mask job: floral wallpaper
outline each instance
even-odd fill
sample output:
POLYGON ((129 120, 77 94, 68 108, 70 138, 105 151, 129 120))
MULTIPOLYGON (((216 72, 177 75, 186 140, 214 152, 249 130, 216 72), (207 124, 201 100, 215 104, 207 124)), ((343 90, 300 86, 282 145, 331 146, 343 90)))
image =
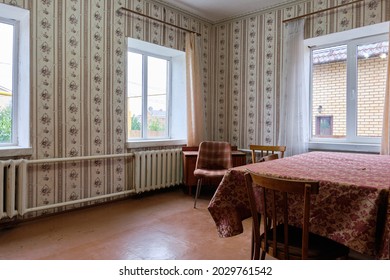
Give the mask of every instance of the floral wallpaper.
MULTIPOLYGON (((126 113, 125 65, 126 61, 126 35, 169 47, 183 50, 185 34, 174 28, 168 28, 141 18, 135 18, 120 12, 121 7, 130 8, 202 33, 202 40, 204 95, 206 101, 211 79, 208 68, 211 51, 209 40, 211 24, 170 8, 155 4, 150 1, 136 0, 0 0, 0 2, 30 10, 31 35, 31 139, 33 151, 31 159, 45 159, 79 157, 94 155, 122 154, 126 152, 126 137, 125 133, 126 113)), ((34 207, 98 196, 122 191, 132 187, 126 176, 128 165, 127 159, 126 158, 52 163, 46 162, 29 166, 28 193, 28 207, 34 207)), ((52 210, 45 210, 30 215, 37 215, 82 206, 81 203, 52 210)))
MULTIPOLYGON (((213 112, 211 123, 211 139, 227 140, 240 148, 248 149, 249 145, 254 143, 277 144, 279 125, 278 113, 281 77, 283 42, 282 43, 284 25, 283 20, 346 3, 351 1, 343 0, 309 0, 291 4, 220 23, 215 25, 215 82, 211 100, 208 104, 213 112)), ((314 37, 369 25, 390 20, 390 1, 382 0, 366 0, 360 3, 350 5, 331 11, 319 13, 306 18, 305 33, 306 38, 314 37)))
MULTIPOLYGON (((56 158, 106 154, 123 153, 125 140, 124 127, 125 114, 124 109, 125 100, 124 91, 124 53, 123 20, 115 14, 124 1, 105 1, 93 0, 89 1, 69 0, 55 1, 41 0, 39 1, 29 1, 32 24, 32 64, 33 138, 34 158, 56 158)), ((36 206, 94 196, 123 190, 125 171, 123 159, 114 160, 97 160, 86 163, 79 162, 37 165, 31 179, 29 197, 29 204, 36 206)))
MULTIPOLYGON (((203 93, 209 138, 216 140, 226 140, 241 148, 247 148, 252 143, 272 144, 277 142, 283 24, 284 19, 343 3, 345 0, 309 0, 214 24, 198 17, 149 0, 0 0, 3 3, 29 9, 31 22, 31 138, 33 150, 32 159, 45 159, 94 155, 118 154, 126 152, 125 119, 125 78, 126 36, 181 50, 184 50, 184 33, 173 28, 133 15, 122 14, 120 7, 130 8, 148 15, 201 33, 202 73, 203 93)), ((96 196, 128 189, 126 178, 127 161, 121 158, 92 160, 85 162, 42 163, 29 167, 28 206, 32 207, 96 196)), ((342 8, 335 12, 318 14, 308 19, 306 26, 306 37, 312 37, 390 20, 390 5, 388 0, 366 0, 362 3, 342 8)))
MULTIPOLYGON (((172 8, 162 6, 151 1, 135 0, 129 2, 128 8, 135 11, 172 24, 197 32, 201 34, 200 41, 202 62, 201 60, 201 74, 203 86, 203 93, 206 117, 213 114, 208 106, 209 99, 211 98, 211 86, 213 82, 213 77, 210 69, 212 66, 212 47, 213 42, 210 37, 212 36, 212 24, 198 19, 194 16, 177 11, 172 8)), ((150 42, 171 48, 184 51, 185 49, 185 33, 173 27, 163 25, 155 21, 147 20, 140 16, 129 13, 126 19, 126 25, 125 32, 126 36, 150 42)), ((209 121, 205 130, 209 131, 211 118, 207 118, 209 121)))

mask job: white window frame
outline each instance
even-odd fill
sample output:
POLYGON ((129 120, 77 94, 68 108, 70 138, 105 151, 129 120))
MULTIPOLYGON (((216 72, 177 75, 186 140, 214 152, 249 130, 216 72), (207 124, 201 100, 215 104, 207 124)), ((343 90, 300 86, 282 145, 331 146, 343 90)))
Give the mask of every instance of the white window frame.
POLYGON ((13 29, 13 37, 12 41, 13 45, 12 54, 12 102, 11 106, 12 108, 12 118, 11 139, 11 143, 0 143, 0 146, 4 147, 7 146, 17 146, 18 132, 18 118, 17 120, 18 112, 18 70, 19 53, 18 49, 19 43, 18 44, 19 38, 19 22, 13 19, 0 17, 0 23, 11 25, 13 29))
MULTIPOLYGON (((171 128, 170 129, 171 117, 171 102, 172 90, 171 92, 172 74, 171 68, 172 61, 170 57, 159 55, 145 51, 131 48, 128 48, 128 52, 136 53, 142 55, 142 67, 143 71, 142 76, 142 102, 143 106, 142 111, 142 134, 140 138, 134 138, 134 140, 149 140, 168 139, 170 138, 170 134, 171 128), (148 94, 148 61, 149 57, 159 58, 167 61, 167 82, 166 103, 167 121, 168 127, 164 136, 158 137, 150 137, 147 135, 148 127, 148 122, 146 113, 148 109, 148 102, 147 104, 148 94)), ((133 139, 128 139, 133 141, 133 139)))
POLYGON ((0 4, 0 17, 2 22, 14 25, 14 46, 13 69, 13 99, 12 103, 13 118, 12 139, 12 143, 1 145, 0 149, 2 156, 15 156, 31 154, 32 151, 30 141, 30 69, 30 14, 29 10, 24 9, 9 5, 4 4, 0 4))
MULTIPOLYGON (((356 60, 356 54, 355 50, 357 45, 374 42, 372 41, 388 40, 389 22, 382 23, 355 29, 305 40, 305 46, 311 48, 312 50, 339 45, 347 45, 348 50, 347 57, 347 117, 346 115, 347 126, 346 137, 342 139, 326 138, 315 138, 310 132, 309 150, 326 150, 341 151, 378 153, 380 149, 380 138, 364 137, 355 136, 356 129, 357 99, 355 98, 356 88, 356 60), (353 61, 354 64, 348 63, 353 61)), ((310 116, 309 123, 311 132, 313 126, 312 107, 312 69, 310 68, 310 116)), ((310 58, 310 66, 312 65, 312 59, 310 58)), ((308 52, 310 56, 312 52, 308 52)))
MULTIPOLYGON (((138 138, 130 139, 127 135, 127 148, 138 148, 159 146, 182 145, 187 144, 187 127, 186 122, 187 118, 186 111, 186 84, 185 57, 185 53, 180 51, 161 46, 147 42, 131 38, 127 38, 127 50, 129 51, 169 60, 170 64, 169 70, 170 74, 169 89, 167 95, 167 103, 168 107, 167 111, 168 123, 168 133, 167 137, 161 138, 138 138)), ((147 122, 143 121, 144 130, 147 129, 147 122)), ((126 123, 126 133, 128 128, 126 123)), ((126 107, 126 113, 128 110, 126 107)), ((143 93, 144 98, 146 98, 143 93)))

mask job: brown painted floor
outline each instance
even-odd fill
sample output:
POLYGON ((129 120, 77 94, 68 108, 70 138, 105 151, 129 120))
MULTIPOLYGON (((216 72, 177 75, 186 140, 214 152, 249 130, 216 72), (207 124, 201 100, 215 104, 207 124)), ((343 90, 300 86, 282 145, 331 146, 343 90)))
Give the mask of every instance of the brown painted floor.
POLYGON ((206 194, 199 198, 197 210, 193 208, 193 198, 178 188, 173 190, 149 194, 137 199, 133 198, 103 205, 56 215, 23 223, 7 229, 0 229, 0 259, 7 260, 57 259, 68 260, 88 260, 165 259, 199 260, 250 259, 251 219, 244 221, 244 233, 230 238, 220 238, 217 233, 215 225, 208 211, 207 206, 211 196, 206 194))

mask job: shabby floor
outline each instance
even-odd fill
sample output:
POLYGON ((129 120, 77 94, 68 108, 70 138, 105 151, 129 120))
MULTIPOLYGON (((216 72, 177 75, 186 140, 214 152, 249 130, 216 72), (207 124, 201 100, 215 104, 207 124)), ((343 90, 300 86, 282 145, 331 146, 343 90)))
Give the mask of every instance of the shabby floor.
POLYGON ((208 203, 211 197, 207 194, 199 198, 197 210, 193 208, 193 197, 185 193, 180 188, 167 191, 158 192, 103 205, 64 213, 21 223, 12 227, 0 229, 0 260, 33 260, 37 259, 46 260, 125 260, 132 259, 136 260, 153 259, 209 260, 250 259, 250 231, 251 223, 250 219, 244 221, 244 233, 230 238, 220 238, 217 233, 215 225, 207 209, 208 203))

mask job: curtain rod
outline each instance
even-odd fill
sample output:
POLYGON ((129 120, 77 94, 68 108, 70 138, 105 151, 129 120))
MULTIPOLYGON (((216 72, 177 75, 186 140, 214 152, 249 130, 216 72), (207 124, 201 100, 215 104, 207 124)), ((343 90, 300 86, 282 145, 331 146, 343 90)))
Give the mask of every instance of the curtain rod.
POLYGON ((168 22, 163 21, 138 12, 124 7, 121 7, 120 10, 124 10, 124 11, 136 14, 147 18, 161 23, 167 25, 171 26, 173 27, 184 31, 187 32, 195 33, 197 36, 201 36, 201 34, 195 31, 191 30, 175 25, 168 22))
POLYGON ((283 23, 285 23, 294 20, 306 17, 319 13, 324 12, 335 9, 348 5, 349 5, 364 1, 365 0, 357 0, 355 1, 354 1, 338 5, 333 7, 327 8, 313 12, 299 16, 292 18, 284 20, 283 19, 283 23))

